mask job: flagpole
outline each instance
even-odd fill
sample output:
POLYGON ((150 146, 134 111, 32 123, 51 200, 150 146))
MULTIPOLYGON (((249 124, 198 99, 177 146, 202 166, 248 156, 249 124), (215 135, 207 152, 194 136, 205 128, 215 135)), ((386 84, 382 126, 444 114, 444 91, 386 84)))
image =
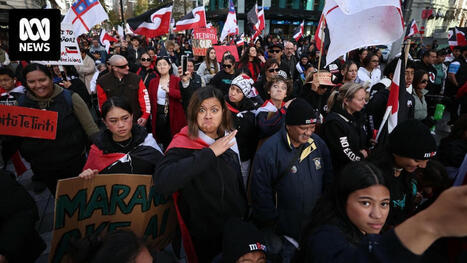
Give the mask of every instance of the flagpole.
MULTIPOLYGON (((325 28, 323 27, 321 34, 321 39, 320 52, 318 64, 318 70, 317 72, 319 76, 321 61, 323 53, 323 48, 325 40, 325 34, 324 30, 325 28)), ((323 24, 322 26, 326 26, 325 19, 324 17, 322 23, 323 24)))
POLYGON ((124 39, 122 41, 126 38, 126 34, 125 32, 126 30, 124 13, 123 4, 123 0, 120 0, 120 5, 122 20, 122 26, 124 30, 123 29, 124 39))

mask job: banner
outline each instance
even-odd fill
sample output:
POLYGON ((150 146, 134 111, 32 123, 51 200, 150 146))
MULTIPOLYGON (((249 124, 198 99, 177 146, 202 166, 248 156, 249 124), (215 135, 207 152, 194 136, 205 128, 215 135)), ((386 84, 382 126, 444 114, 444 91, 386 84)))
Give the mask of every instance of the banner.
POLYGON ((61 23, 61 51, 60 55, 61 57, 59 61, 32 61, 30 62, 38 63, 46 65, 82 65, 82 60, 80 51, 77 39, 74 32, 71 24, 61 23))
POLYGON ((177 221, 176 214, 171 196, 167 198, 156 193, 153 186, 152 176, 146 175, 122 174, 111 174, 107 175, 98 175, 90 181, 75 177, 58 181, 55 203, 54 225, 49 262, 66 262, 65 256, 70 240, 75 238, 79 239, 91 234, 101 234, 118 229, 127 229, 132 231, 138 236, 146 240, 150 249, 162 249, 170 243, 175 232, 177 221))
POLYGON ((216 54, 217 60, 220 64, 222 62, 223 54, 228 51, 234 56, 236 61, 238 62, 239 60, 238 51, 236 45, 232 45, 226 46, 227 45, 223 45, 221 46, 214 46, 215 51, 216 49, 216 54))
POLYGON ((43 139, 49 139, 54 140, 56 137, 57 123, 58 113, 53 111, 48 111, 24 107, 0 105, 0 135, 7 135, 23 137, 29 137, 43 139))
POLYGON ((194 56, 205 56, 208 48, 212 47, 215 44, 217 44, 217 32, 216 28, 210 27, 212 28, 198 28, 193 30, 192 48, 194 56))

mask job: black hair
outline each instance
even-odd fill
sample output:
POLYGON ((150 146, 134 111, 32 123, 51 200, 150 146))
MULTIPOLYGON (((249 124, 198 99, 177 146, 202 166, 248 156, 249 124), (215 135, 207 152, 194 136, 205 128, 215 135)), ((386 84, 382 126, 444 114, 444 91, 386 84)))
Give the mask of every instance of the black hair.
POLYGON ((363 237, 362 233, 350 220, 346 212, 346 208, 347 200, 350 194, 358 190, 370 187, 376 185, 382 185, 388 188, 385 178, 379 168, 375 165, 367 161, 362 161, 358 162, 352 162, 346 165, 336 179, 334 183, 318 202, 313 211, 313 215, 312 220, 302 240, 306 241, 311 234, 320 226, 328 224, 337 226, 344 234, 347 240, 354 245, 358 244, 363 237))
POLYGON ((69 77, 73 76, 75 77, 79 77, 79 75, 75 67, 71 65, 65 65, 67 66, 62 66, 65 68, 67 76, 69 77))
POLYGON ((393 75, 394 77, 395 70, 397 66, 398 60, 399 62, 399 57, 396 57, 388 63, 384 69, 383 74, 385 76, 389 78, 390 75, 393 75))
POLYGON ((430 50, 426 50, 423 54, 423 57, 429 57, 431 52, 435 53, 436 54, 437 54, 436 50, 432 49, 428 49, 430 50))
POLYGON ((157 68, 157 64, 160 60, 164 60, 169 64, 170 68, 168 74, 171 75, 173 74, 173 70, 172 63, 169 57, 167 56, 160 56, 159 58, 158 56, 155 62, 155 66, 156 64, 155 70, 160 77, 161 75, 157 68))
POLYGON ((11 78, 14 79, 16 77, 14 73, 10 68, 6 67, 0 67, 0 75, 7 75, 11 78))
POLYGON ((98 263, 103 262, 124 263, 133 262, 145 245, 142 240, 137 237, 133 232, 126 230, 115 230, 115 231, 108 233, 102 238, 97 235, 91 235, 79 240, 72 240, 70 243, 70 247, 68 253, 73 263, 98 263))
POLYGON ((368 51, 368 53, 366 57, 364 58, 362 62, 364 67, 366 67, 370 64, 372 57, 377 56, 376 53, 375 53, 368 51))
POLYGON ((194 92, 190 100, 189 104, 187 108, 187 115, 188 131, 191 138, 197 138, 199 134, 199 127, 197 122, 197 118, 199 110, 203 101, 210 98, 216 98, 220 103, 223 111, 222 116, 222 121, 218 130, 218 136, 224 136, 225 131, 232 131, 232 125, 231 114, 226 105, 224 98, 224 94, 218 89, 211 85, 208 85, 206 88, 198 89, 194 92))
POLYGON ((131 114, 133 114, 133 111, 131 106, 127 99, 117 96, 113 96, 103 103, 101 110, 102 114, 102 118, 105 119, 108 113, 112 108, 117 107, 122 109, 125 110, 131 114))
POLYGON ((228 55, 224 57, 223 56, 222 62, 223 64, 226 60, 230 60, 232 63, 234 67, 235 65, 235 57, 232 55, 228 55))
MULTIPOLYGON (((33 63, 32 63, 28 65, 23 69, 23 75, 25 80, 27 80, 27 74, 34 71, 38 71, 37 70, 42 72, 48 77, 51 79, 52 79, 52 74, 50 70, 45 66, 41 64, 33 63)), ((27 81, 23 84, 27 85, 27 81)))
POLYGON ((413 88, 416 89, 418 85, 421 81, 424 75, 427 74, 428 76, 428 72, 422 69, 418 69, 414 71, 414 76, 412 84, 413 88))

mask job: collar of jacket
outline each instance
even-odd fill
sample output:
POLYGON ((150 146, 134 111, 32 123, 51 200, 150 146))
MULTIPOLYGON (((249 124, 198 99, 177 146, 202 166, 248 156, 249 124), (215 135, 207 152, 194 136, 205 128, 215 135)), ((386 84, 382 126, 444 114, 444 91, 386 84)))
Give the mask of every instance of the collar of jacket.
POLYGON ((287 145, 289 150, 292 151, 295 149, 297 149, 297 150, 302 147, 302 152, 300 156, 299 162, 303 161, 304 159, 314 151, 317 149, 316 143, 315 143, 313 138, 310 137, 306 143, 302 145, 299 146, 299 148, 294 147, 292 143, 289 135, 285 127, 282 132, 283 132, 283 137, 287 145))

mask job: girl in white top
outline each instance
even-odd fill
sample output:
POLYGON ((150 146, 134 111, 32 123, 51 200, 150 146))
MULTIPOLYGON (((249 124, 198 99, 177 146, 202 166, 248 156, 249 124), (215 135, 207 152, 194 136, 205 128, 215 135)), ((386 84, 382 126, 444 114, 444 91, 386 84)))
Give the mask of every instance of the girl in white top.
POLYGON ((206 85, 209 84, 210 81, 214 76, 220 69, 220 66, 217 60, 215 48, 211 47, 209 48, 208 48, 206 53, 205 60, 200 65, 197 71, 197 74, 200 75, 206 85))
POLYGON ((364 58, 363 62, 363 66, 358 69, 356 83, 361 83, 363 84, 367 82, 369 83, 367 90, 368 92, 372 86, 377 83, 381 80, 381 71, 379 68, 379 58, 376 54, 372 53, 370 53, 364 58))

